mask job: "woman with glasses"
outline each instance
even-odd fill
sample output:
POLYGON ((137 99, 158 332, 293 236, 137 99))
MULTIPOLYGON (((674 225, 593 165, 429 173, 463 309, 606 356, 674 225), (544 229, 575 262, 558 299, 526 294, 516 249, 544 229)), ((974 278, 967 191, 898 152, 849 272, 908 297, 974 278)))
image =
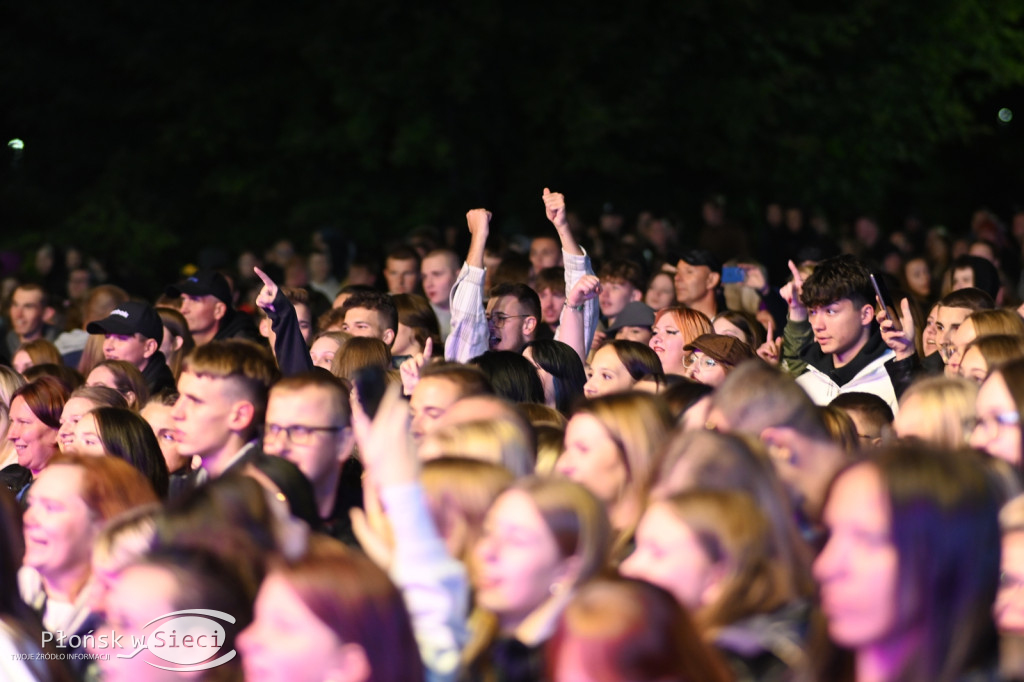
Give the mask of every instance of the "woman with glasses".
POLYGON ((976 423, 969 441, 971 446, 986 451, 991 455, 1005 460, 1016 467, 1020 467, 1022 459, 1022 434, 1020 426, 1021 411, 1024 407, 1024 360, 1014 360, 992 371, 979 390, 976 403, 976 423))
POLYGON ((684 364, 687 370, 686 376, 697 382, 713 386, 719 386, 730 371, 743 361, 757 357, 752 348, 747 344, 732 336, 713 334, 702 334, 684 348, 691 353, 684 364))

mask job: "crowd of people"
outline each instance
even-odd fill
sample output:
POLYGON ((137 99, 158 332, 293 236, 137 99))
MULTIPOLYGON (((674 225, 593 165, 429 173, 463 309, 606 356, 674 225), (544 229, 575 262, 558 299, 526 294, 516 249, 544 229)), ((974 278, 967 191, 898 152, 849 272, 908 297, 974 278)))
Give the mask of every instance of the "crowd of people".
POLYGON ((1024 456, 1024 320, 1018 304, 1024 212, 1008 226, 982 211, 961 238, 913 221, 885 235, 865 216, 844 239, 830 238, 798 209, 769 205, 763 226, 744 232, 729 220, 718 196, 704 204, 704 228, 685 234, 671 222, 643 213, 631 227, 609 209, 590 230, 567 210, 564 195, 543 189, 544 232, 515 246, 494 233, 486 208, 467 212, 468 240, 419 229, 376 265, 322 243, 304 258, 285 240, 260 258, 246 251, 236 269, 194 268, 156 297, 126 291, 80 262, 70 264, 66 290, 47 277, 9 281, 0 377, 0 678, 12 680, 229 680, 311 682, 677 682, 760 681, 943 682, 1024 679, 1024 456))

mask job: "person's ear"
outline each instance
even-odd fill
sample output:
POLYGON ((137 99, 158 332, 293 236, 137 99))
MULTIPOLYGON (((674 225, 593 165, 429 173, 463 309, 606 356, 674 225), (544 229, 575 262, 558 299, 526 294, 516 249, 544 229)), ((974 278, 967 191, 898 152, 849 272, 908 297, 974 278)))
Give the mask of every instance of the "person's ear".
POLYGON ((717 288, 721 280, 721 276, 720 272, 710 271, 706 280, 708 290, 711 289, 717 288))
POLYGON ((218 299, 215 303, 213 310, 213 314, 215 319, 219 320, 223 319, 227 312, 228 308, 226 304, 219 300, 218 299))
POLYGON ((172 349, 176 351, 181 350, 183 346, 184 342, 184 338, 180 336, 172 336, 172 349))
POLYGON ((355 445, 354 434, 351 427, 344 427, 337 435, 337 457, 339 462, 343 464, 351 455, 355 445))
POLYGON ((382 341, 390 348, 393 344, 396 337, 396 331, 389 328, 385 329, 382 335, 382 341))
POLYGON ((523 319, 523 325, 522 327, 524 336, 528 337, 533 335, 536 330, 537 324, 538 322, 536 317, 528 316, 523 319))
POLYGON ((234 403, 228 413, 228 426, 231 431, 240 432, 247 430, 252 425, 255 414, 255 407, 253 403, 242 400, 234 403))
POLYGON ((866 326, 875 320, 875 310, 872 304, 868 303, 863 306, 860 311, 860 320, 861 326, 866 326))
POLYGON ((795 448, 795 432, 791 427, 780 426, 764 428, 760 434, 760 439, 766 446, 770 457, 776 466, 784 466, 795 467, 798 463, 795 448))
POLYGON ((159 344, 156 340, 149 338, 145 338, 143 345, 143 357, 149 359, 159 348, 159 344))
POLYGON ((48 305, 44 307, 43 312, 42 319, 45 324, 52 324, 56 316, 56 308, 48 305))
POLYGON ((704 584, 701 591, 701 605, 706 605, 715 603, 721 596, 731 570, 724 560, 712 564, 704 580, 704 584))
POLYGON ((638 289, 634 289, 630 297, 630 302, 637 302, 643 299, 644 292, 638 289))
POLYGON ((371 678, 372 670, 365 650, 362 645, 352 642, 340 643, 335 650, 328 653, 323 679, 332 682, 361 682, 371 678))
POLYGON ((259 332, 264 338, 269 338, 272 331, 272 323, 268 317, 263 317, 260 321, 258 326, 259 332))

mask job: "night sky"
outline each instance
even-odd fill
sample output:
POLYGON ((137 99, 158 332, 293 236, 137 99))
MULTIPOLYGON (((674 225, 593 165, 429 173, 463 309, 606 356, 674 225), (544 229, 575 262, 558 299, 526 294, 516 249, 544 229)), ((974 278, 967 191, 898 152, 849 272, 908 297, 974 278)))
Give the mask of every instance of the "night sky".
POLYGON ((631 216, 644 208, 691 226, 699 219, 699 201, 711 191, 724 194, 732 217, 755 229, 766 201, 777 200, 823 211, 837 228, 865 211, 894 227, 911 211, 930 224, 964 228, 972 210, 985 204, 1004 215, 1023 200, 1024 46, 1020 2, 943 1, 853 2, 841 10, 809 2, 692 1, 645 2, 605 9, 589 3, 477 2, 431 7, 410 3, 298 2, 151 2, 43 0, 6 6, 0 15, 0 134, 25 143, 21 151, 8 146, 0 174, 0 238, 7 249, 32 249, 45 241, 80 245, 129 279, 166 281, 204 246, 263 249, 285 234, 305 249, 312 229, 331 224, 368 249, 420 225, 462 225, 465 210, 482 205, 494 211, 496 228, 506 232, 545 229, 539 194, 545 185, 566 193, 571 207, 591 222, 609 201, 631 216))

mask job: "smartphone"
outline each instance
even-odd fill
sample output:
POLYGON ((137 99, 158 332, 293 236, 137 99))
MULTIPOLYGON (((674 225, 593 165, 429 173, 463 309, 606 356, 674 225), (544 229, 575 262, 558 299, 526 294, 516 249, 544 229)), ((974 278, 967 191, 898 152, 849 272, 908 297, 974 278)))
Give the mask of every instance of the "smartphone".
POLYGON ((722 270, 721 282, 724 284, 736 283, 740 283, 744 282, 746 275, 745 268, 734 266, 725 266, 722 270))
POLYGON ((356 387, 361 405, 364 411, 371 419, 375 416, 387 388, 387 378, 384 371, 380 367, 371 366, 362 368, 356 371, 352 381, 356 387))
POLYGON ((886 318, 892 321, 894 330, 899 331, 903 330, 897 307, 885 283, 884 278, 870 274, 870 279, 878 299, 883 307, 886 318))

